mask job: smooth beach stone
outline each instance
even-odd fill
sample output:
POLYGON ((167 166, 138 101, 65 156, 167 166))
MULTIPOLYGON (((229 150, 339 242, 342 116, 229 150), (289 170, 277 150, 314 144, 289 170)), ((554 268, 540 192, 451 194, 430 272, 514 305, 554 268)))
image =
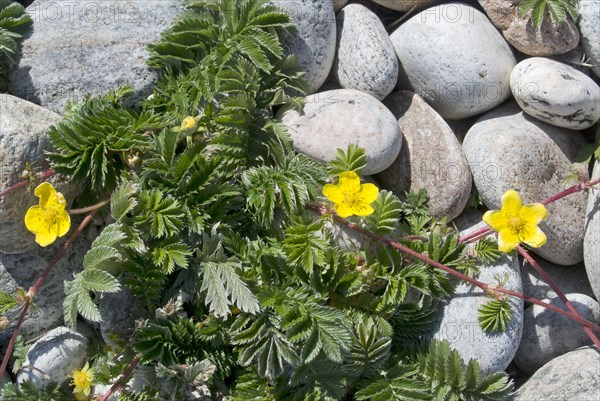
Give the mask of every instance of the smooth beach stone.
POLYGON ((492 22, 502 33, 505 39, 514 47, 522 53, 533 56, 547 56, 563 54, 575 48, 579 41, 579 33, 575 25, 570 18, 566 18, 563 22, 557 23, 547 16, 543 19, 542 24, 538 27, 531 20, 530 14, 523 17, 519 15, 519 10, 522 0, 478 0, 480 4, 492 22))
POLYGON ((462 151, 461 145, 448 125, 426 102, 413 92, 399 90, 385 99, 384 103, 392 112, 397 119, 404 140, 399 155, 390 167, 376 176, 376 180, 385 188, 402 197, 406 191, 426 189, 429 197, 428 207, 430 212, 437 217, 445 216, 450 220, 459 215, 465 207, 471 190, 472 180, 468 163, 462 151))
POLYGON ((579 15, 578 24, 581 37, 582 46, 588 60, 587 62, 592 65, 592 71, 600 78, 600 0, 581 0, 577 2, 577 10, 579 15))
POLYGON ((291 21, 297 29, 295 33, 284 38, 284 46, 288 54, 296 54, 299 67, 305 71, 307 80, 310 86, 309 93, 314 93, 326 81, 334 61, 336 37, 336 25, 334 8, 331 0, 270 0, 272 4, 284 10, 290 17, 291 21))
POLYGON ((113 335, 125 341, 128 339, 133 332, 135 325, 133 314, 133 310, 135 305, 135 298, 131 292, 125 287, 121 285, 121 289, 115 293, 108 293, 102 294, 98 305, 102 319, 100 322, 100 330, 103 340, 108 344, 114 344, 113 335))
POLYGON ((409 89, 417 93, 441 115, 445 118, 460 119, 476 115, 491 109, 500 104, 510 96, 509 78, 516 61, 509 45, 484 14, 475 8, 461 3, 448 3, 426 9, 408 19, 389 36, 393 44, 400 62, 400 73, 397 87, 401 89, 409 89))
MULTIPOLYGON (((513 297, 509 297, 511 319, 504 332, 496 333, 489 333, 481 329, 478 320, 478 308, 491 300, 480 288, 461 282, 456 288, 455 295, 440 309, 432 328, 427 337, 442 340, 448 340, 453 348, 457 349, 464 361, 471 359, 477 360, 484 374, 488 374, 504 370, 512 360, 518 348, 523 326, 523 300, 513 297)), ((503 288, 515 291, 522 292, 521 280, 518 259, 504 255, 501 260, 489 266, 481 266, 478 280, 491 284, 497 284, 496 276, 508 279, 503 288)))
MULTIPOLYGON (((592 343, 590 338, 585 333, 580 324, 539 305, 534 304, 525 309, 523 333, 520 345, 514 360, 519 369, 529 374, 533 373, 548 362, 557 357, 578 348, 592 343)), ((581 317, 594 323, 598 323, 600 319, 600 307, 597 301, 583 294, 572 293, 565 295, 581 316, 581 317)), ((544 299, 543 301, 564 310, 568 310, 559 298, 555 297, 551 299, 544 299)))
MULTIPOLYGON (((46 160, 44 152, 50 149, 50 144, 47 133, 50 126, 60 122, 61 116, 49 110, 29 102, 7 94, 0 94, 0 192, 23 180, 22 174, 28 163, 34 166, 37 173, 48 170, 50 166, 46 160)), ((26 252, 39 247, 35 242, 35 235, 27 230, 24 223, 24 217, 29 207, 39 203, 39 198, 26 188, 20 188, 0 198, 0 253, 13 254, 26 252)), ((64 194, 68 208, 79 191, 78 187, 66 180, 54 176, 45 180, 53 185, 57 191, 64 194)))
POLYGON ((600 399, 600 352, 593 346, 580 348, 555 358, 536 371, 534 375, 517 391, 513 401, 556 401, 560 400, 595 401, 600 399))
POLYGON ((343 88, 360 90, 381 100, 391 93, 395 86, 398 78, 398 60, 390 39, 382 23, 376 15, 360 4, 350 4, 342 9, 337 15, 337 31, 336 54, 332 71, 340 84, 343 88))
POLYGON ((577 130, 585 129, 594 125, 600 118, 600 88, 590 77, 570 66, 547 58, 534 57, 521 61, 513 70, 510 78, 511 90, 516 101, 526 113, 540 120, 556 126, 577 130))
POLYGON ((295 111, 290 107, 284 107, 277 113, 277 117, 287 128, 292 139, 294 149, 319 161, 325 163, 335 159, 338 147, 346 151, 349 144, 355 144, 365 149, 367 165, 362 174, 369 175, 383 171, 391 165, 400 151, 402 138, 396 118, 382 103, 372 96, 356 90, 343 89, 317 93, 306 97, 302 112, 295 111))
POLYGON ((145 98, 151 93, 159 73, 145 64, 149 56, 146 45, 158 41, 161 31, 171 26, 173 19, 183 11, 183 0, 159 0, 155 1, 133 0, 127 2, 86 0, 74 2, 69 0, 35 0, 26 10, 33 20, 33 29, 22 41, 21 57, 17 67, 8 76, 9 93, 43 106, 62 114, 67 101, 83 100, 87 94, 102 95, 112 89, 128 84, 135 88, 131 101, 136 102, 145 98))
POLYGON ((88 340, 83 335, 64 326, 60 326, 47 333, 35 342, 29 349, 22 367, 17 376, 17 383, 22 383, 25 381, 30 381, 40 388, 44 388, 49 384, 53 382, 61 384, 69 379, 73 370, 81 368, 87 359, 88 340))
MULTIPOLYGON (((65 298, 64 281, 73 279, 73 273, 81 271, 83 259, 92 242, 80 234, 69 247, 40 288, 35 298, 36 311, 31 310, 24 321, 20 333, 26 341, 39 336, 49 330, 63 324, 63 302, 65 298)), ((18 288, 28 289, 37 279, 55 255, 63 239, 59 239, 56 244, 45 248, 39 247, 35 250, 21 254, 13 255, 0 254, 0 289, 14 295, 18 288)), ((0 348, 8 343, 13 330, 18 320, 18 310, 13 309, 4 315, 10 320, 10 327, 0 333, 0 348)), ((75 220, 71 225, 76 227, 80 219, 75 220)))
POLYGON ((403 12, 407 12, 415 8, 421 8, 426 7, 434 3, 439 0, 371 0, 375 3, 379 5, 389 9, 403 12))
MULTIPOLYGON (((596 299, 600 299, 600 190, 597 186, 589 190, 587 207, 586 212, 586 217, 584 241, 584 261, 586 273, 592 289, 595 295, 596 299)), ((600 178, 600 162, 596 160, 592 175, 592 179, 600 178)))
MULTIPOLYGON (((525 114, 516 103, 511 102, 483 115, 480 119, 468 132, 463 143, 463 149, 470 166, 476 187, 484 203, 491 210, 500 210, 502 196, 508 189, 513 189, 520 193, 524 204, 541 201, 560 192, 566 188, 564 181, 571 171, 572 165, 579 150, 587 143, 585 138, 580 132, 568 130, 544 123, 525 114)), ((546 206, 549 215, 539 226, 547 237, 547 243, 539 248, 535 248, 535 253, 549 261, 561 265, 573 265, 583 260, 583 240, 587 194, 580 192, 561 199, 546 206)))

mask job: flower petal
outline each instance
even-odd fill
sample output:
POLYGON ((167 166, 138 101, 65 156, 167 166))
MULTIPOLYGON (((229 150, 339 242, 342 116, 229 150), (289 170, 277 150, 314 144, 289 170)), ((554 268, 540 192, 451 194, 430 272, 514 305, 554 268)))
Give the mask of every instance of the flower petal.
POLYGON ((348 194, 354 194, 359 192, 361 187, 360 180, 359 176, 355 172, 351 171, 347 171, 340 174, 339 179, 339 187, 343 193, 348 194))
POLYGON ((57 233, 56 229, 53 230, 48 227, 49 228, 36 233, 36 238, 35 240, 40 246, 45 247, 53 243, 57 238, 57 233))
POLYGON ((360 185, 360 190, 357 197, 359 201, 367 204, 370 204, 376 200, 379 194, 379 190, 376 185, 369 183, 360 185))
POLYGON ((326 184, 323 188, 323 194, 326 198, 335 203, 340 203, 344 201, 345 200, 345 196, 344 194, 339 187, 339 185, 330 184, 326 184))
POLYGON ((504 212, 502 211, 494 210, 492 211, 488 211, 484 214, 482 219, 488 226, 494 230, 499 232, 507 226, 508 220, 504 212))
POLYGON ((43 182, 36 187, 34 191, 35 196, 40 198, 39 206, 45 206, 48 202, 48 201, 56 192, 55 188, 48 182, 43 182))
POLYGON ((336 203, 334 206, 336 212, 340 217, 345 218, 353 215, 354 214, 354 210, 353 209, 349 204, 345 202, 340 202, 342 203, 336 203))
POLYGON ((498 235, 498 243, 500 252, 508 253, 512 251, 516 248, 519 243, 519 237, 516 232, 509 228, 505 228, 500 231, 498 235))
POLYGON ((501 211, 511 216, 518 216, 520 210, 522 206, 522 201, 520 196, 518 192, 512 189, 507 191, 503 194, 501 202, 502 204, 501 211))
POLYGON ((521 208, 520 217, 523 222, 527 225, 537 225, 543 220, 547 217, 547 210, 543 204, 539 203, 534 203, 526 205, 521 208))
POLYGON ((56 217, 57 233, 58 237, 61 237, 67 234, 71 226, 71 221, 70 216, 66 211, 62 211, 64 212, 58 214, 57 219, 56 217))
POLYGON ((358 216, 366 216, 371 214, 375 211, 374 210, 369 204, 356 202, 352 205, 352 209, 353 213, 354 214, 358 216))
POLYGON ((25 216, 24 221, 26 228, 31 232, 35 234, 39 232, 44 230, 45 224, 46 212, 44 207, 37 205, 30 207, 27 212, 25 216))
POLYGON ((547 239, 545 233, 536 225, 528 225, 523 228, 521 234, 521 242, 522 242, 534 248, 538 248, 545 244, 547 239))

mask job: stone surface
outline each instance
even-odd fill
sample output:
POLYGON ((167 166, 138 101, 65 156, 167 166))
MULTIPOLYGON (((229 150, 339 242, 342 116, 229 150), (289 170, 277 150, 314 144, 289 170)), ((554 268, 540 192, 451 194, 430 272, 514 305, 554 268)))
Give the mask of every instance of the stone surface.
POLYGON ((591 70, 600 78, 600 0, 579 0, 577 4, 579 16, 578 24, 581 37, 581 41, 583 49, 588 59, 588 63, 593 65, 591 70))
POLYGON ((348 2, 348 0, 333 0, 333 2, 334 12, 337 13, 344 7, 345 7, 348 2))
POLYGON ((393 44, 400 61, 400 73, 397 87, 401 89, 410 89, 417 93, 445 118, 458 119, 476 115, 493 108, 501 103, 510 96, 509 77, 516 61, 511 49, 504 39, 483 13, 471 6, 460 3, 448 3, 438 6, 429 8, 415 15, 406 21, 390 35, 393 44))
POLYGON ((375 3, 379 5, 389 9, 403 12, 407 12, 412 10, 414 6, 416 10, 430 5, 436 2, 438 0, 371 0, 375 3))
POLYGON ((371 175, 382 171, 391 165, 398 155, 402 142, 401 134, 396 118, 384 105, 375 98, 362 92, 354 90, 343 89, 318 93, 305 98, 305 104, 301 113, 287 107, 280 110, 277 116, 288 129, 293 141, 293 145, 296 150, 324 163, 334 159, 338 148, 346 150, 349 144, 353 143, 365 149, 367 160, 367 167, 362 171, 366 175, 371 175))
MULTIPOLYGON (((560 128, 544 123, 524 114, 516 103, 511 102, 483 115, 467 134, 463 143, 463 148, 474 178, 474 182, 485 205, 490 209, 500 209, 502 196, 508 189, 519 191, 524 203, 539 202, 562 191, 566 188, 564 180, 569 174, 576 155, 587 141, 581 133, 560 128)), ((535 253, 556 264, 565 265, 573 265, 583 260, 583 240, 587 194, 580 192, 561 199, 547 206, 548 218, 539 225, 547 237, 547 244, 535 250, 535 253)))
MULTIPOLYGON (((600 189, 596 188, 589 191, 586 215, 584 243, 584 262, 587 276, 596 299, 600 299, 600 189)), ((600 162, 596 160, 592 176, 593 179, 600 178, 600 162)))
MULTIPOLYGON (((524 321, 523 334, 519 348, 515 357, 515 363, 522 371, 531 374, 556 357, 581 347, 592 343, 590 338, 584 332, 580 324, 538 305, 531 305, 524 311, 524 321)), ((583 318, 597 324, 600 317, 600 307, 596 301, 583 294, 572 293, 566 295, 568 299, 583 318)), ((558 297, 542 300, 567 311, 567 308, 558 297)))
POLYGON ((271 0, 271 3, 279 7, 288 13, 291 20, 297 28, 297 33, 285 38, 284 43, 287 53, 297 55, 299 65, 306 73, 306 78, 310 86, 309 93, 314 93, 326 81, 332 66, 335 54, 336 28, 335 15, 332 0, 271 0))
MULTIPOLYGON (((73 273, 81 270, 83 258, 90 246, 91 242, 82 234, 72 244, 40 288, 35 300, 38 311, 31 311, 22 326, 21 333, 25 340, 30 340, 62 324, 63 320, 64 280, 73 280, 73 273)), ((0 289, 13 295, 18 287, 27 289, 33 284, 55 255, 59 247, 65 240, 60 238, 56 244, 45 248, 41 248, 25 253, 17 255, 10 255, 0 254, 0 289)), ((0 347, 7 344, 18 319, 18 312, 12 309, 7 315, 11 323, 10 329, 0 332, 0 347)), ((73 226, 77 226, 81 219, 73 219, 73 226)))
POLYGON ((81 368, 85 363, 87 356, 88 340, 78 332, 73 331, 66 327, 60 326, 49 332, 35 342, 29 349, 25 360, 22 367, 17 376, 17 383, 21 383, 25 381, 31 381, 39 387, 44 387, 53 382, 62 383, 69 379, 71 372, 75 369, 81 368))
POLYGON ((343 88, 360 90, 381 100, 391 93, 395 86, 398 78, 398 60, 390 39, 382 23, 376 15, 360 4, 350 4, 342 9, 336 16, 337 28, 336 55, 332 71, 336 78, 343 88))
POLYGON ((514 401, 548 401, 552 400, 595 401, 600 400, 600 352, 594 347, 582 347, 552 360, 537 371, 517 392, 514 401))
MULTIPOLYGON (((461 282, 456 288, 455 295, 440 311, 428 336, 442 340, 449 340, 451 347, 457 349, 463 359, 467 361, 472 358, 478 361, 484 374, 496 372, 506 369, 517 351, 523 327, 523 301, 513 297, 509 298, 512 315, 511 320, 504 332, 490 334, 481 329, 478 322, 478 308, 490 300, 481 289, 461 282)), ((490 266, 482 267, 478 279, 483 282, 497 284, 494 276, 507 277, 507 281, 503 288, 521 292, 522 288, 518 259, 512 259, 508 256, 503 256, 501 260, 490 266)))
POLYGON ((146 45, 158 41, 160 32, 171 25, 172 21, 183 9, 183 0, 170 0, 114 2, 89 0, 74 1, 64 0, 37 0, 26 9, 34 22, 33 31, 22 41, 22 56, 17 67, 9 75, 9 92, 19 97, 61 113, 68 100, 83 100, 86 94, 99 95, 125 84, 130 84, 135 90, 132 103, 144 98, 150 94, 158 76, 156 71, 149 68, 145 63, 148 57, 146 45))
MULTIPOLYGON (((35 168, 36 173, 49 170, 49 165, 45 160, 44 151, 49 149, 50 145, 47 134, 48 128, 60 120, 60 115, 26 101, 3 93, 0 97, 0 192, 23 180, 22 175, 27 163, 31 163, 35 168)), ((23 220, 28 207, 39 203, 39 198, 34 196, 33 191, 22 188, 0 198, 0 252, 10 254, 22 253, 40 246, 35 243, 35 236, 26 229, 23 220)), ((56 189, 64 194, 69 207, 78 191, 77 187, 55 177, 47 179, 56 189)))
POLYGON ((102 318, 100 325, 100 329, 103 340, 108 344, 114 344, 112 337, 116 336, 125 341, 130 337, 134 329, 134 320, 132 312, 135 304, 135 299, 129 290, 122 286, 120 291, 116 293, 110 293, 102 294, 99 303, 99 308, 102 318))
POLYGON ((446 216, 451 220, 460 214, 466 205, 470 193, 472 180, 468 164, 457 139, 448 125, 432 108, 413 92, 399 91, 386 98, 384 103, 392 112, 397 119, 403 138, 403 143, 399 156, 389 168, 376 176, 376 180, 385 188, 402 197, 405 191, 426 189, 429 196, 429 211, 437 217, 446 216))
POLYGON ((556 126, 577 130, 585 129, 594 125, 600 118, 600 88, 590 77, 570 66, 547 58, 533 57, 520 62, 513 70, 510 78, 511 90, 516 101, 526 113, 540 120, 556 126))
POLYGON ((539 28, 532 23, 529 16, 519 17, 519 7, 522 0, 479 0, 480 4, 494 25, 500 30, 507 41, 518 50, 528 55, 535 56, 548 56, 566 53, 576 47, 579 41, 579 33, 574 23, 568 18, 563 22, 558 24, 546 17, 539 28))

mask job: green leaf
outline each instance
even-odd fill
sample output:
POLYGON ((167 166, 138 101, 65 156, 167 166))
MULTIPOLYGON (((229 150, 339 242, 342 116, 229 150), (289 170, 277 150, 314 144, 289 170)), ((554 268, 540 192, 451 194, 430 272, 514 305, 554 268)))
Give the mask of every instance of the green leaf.
POLYGON ((3 291, 0 291, 0 314, 3 314, 7 312, 14 307, 19 303, 13 296, 3 291))
POLYGON ((512 314, 510 308, 510 303, 506 300, 499 300, 492 300, 483 305, 478 308, 478 320, 482 328, 487 331, 492 333, 503 332, 506 328, 506 327, 510 322, 512 314))
POLYGON ((110 204, 112 217, 117 221, 119 221, 125 217, 135 206, 135 198, 133 197, 134 189, 132 183, 128 181, 124 181, 115 189, 111 195, 111 200, 110 204))
POLYGON ((329 163, 329 175, 335 176, 347 171, 353 171, 360 175, 360 171, 367 166, 367 160, 364 149, 354 144, 349 144, 346 151, 342 149, 337 149, 336 159, 335 159, 329 163))
POLYGON ((328 241, 323 239, 322 228, 322 222, 317 221, 312 223, 299 223, 290 227, 285 230, 284 249, 289 258, 290 263, 297 265, 310 274, 313 270, 314 266, 323 266, 325 259, 325 252, 328 247, 328 241))
POLYGON ((402 205, 399 199, 391 192, 385 190, 381 190, 378 197, 371 205, 374 209, 373 213, 364 219, 368 229, 382 235, 389 234, 396 230, 400 219, 402 205))
POLYGON ((187 244, 182 242, 177 242, 157 247, 152 250, 154 264, 158 267, 162 267, 163 271, 167 274, 171 274, 174 270, 176 266, 183 269, 187 268, 189 263, 189 258, 192 256, 193 252, 187 244))

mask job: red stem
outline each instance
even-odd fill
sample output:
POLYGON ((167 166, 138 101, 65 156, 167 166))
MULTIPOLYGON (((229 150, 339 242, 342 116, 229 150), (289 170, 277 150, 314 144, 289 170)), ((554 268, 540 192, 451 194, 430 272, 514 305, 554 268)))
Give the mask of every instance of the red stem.
POLYGON ((600 183, 600 178, 597 179, 581 183, 578 184, 542 201, 541 203, 545 205, 552 203, 558 200, 571 194, 575 193, 593 186, 600 183))
MULTIPOLYGON (((32 182, 29 180, 24 180, 10 187, 5 190, 0 192, 0 197, 1 197, 7 194, 20 188, 26 187, 32 182)), ((55 170, 50 169, 38 174, 37 177, 40 180, 44 180, 56 174, 55 170)))
POLYGON ((18 322, 13 332, 0 367, 0 381, 3 377, 17 337, 20 331, 24 319, 28 309, 39 289, 52 270, 56 265, 60 259, 65 253, 68 248, 75 239, 91 221, 97 210, 95 210, 85 217, 75 231, 71 234, 67 240, 61 247, 37 280, 29 289, 25 297, 23 309, 21 310, 18 322))
POLYGON ((127 367, 119 377, 117 380, 109 389, 104 395, 100 396, 98 395, 96 399, 98 401, 105 401, 116 391, 121 387, 124 387, 133 371, 139 362, 141 358, 141 354, 137 354, 132 360, 127 367))
POLYGON ((460 238, 458 243, 468 242, 472 241, 470 240, 480 239, 480 237, 486 236, 492 233, 492 232, 491 228, 486 226, 460 238))
MULTIPOLYGON (((519 252, 528 262, 542 277, 545 282, 551 287, 561 300, 572 313, 580 317, 582 317, 577 310, 567 298, 565 295, 551 278, 541 267, 525 249, 519 245, 517 248, 519 252)), ((583 325, 583 329, 588 336, 592 341, 599 350, 600 348, 600 341, 593 331, 589 328, 583 325)))

